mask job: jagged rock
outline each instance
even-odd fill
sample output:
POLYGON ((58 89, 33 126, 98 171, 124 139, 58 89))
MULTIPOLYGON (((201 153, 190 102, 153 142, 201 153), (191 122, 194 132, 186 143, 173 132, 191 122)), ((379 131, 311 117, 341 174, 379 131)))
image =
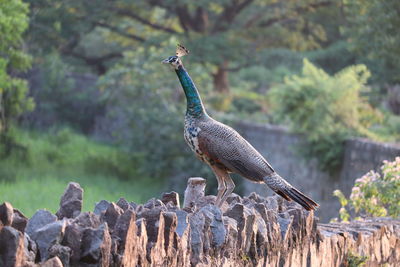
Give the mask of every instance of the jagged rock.
POLYGON ((49 259, 45 262, 40 264, 39 267, 61 267, 65 267, 65 265, 63 266, 63 264, 61 260, 57 257, 52 257, 54 258, 49 259))
POLYGON ((96 228, 101 224, 99 216, 91 212, 84 212, 80 214, 79 215, 79 216, 74 219, 73 222, 82 227, 89 227, 96 228))
POLYGON ((24 238, 23 233, 9 226, 4 226, 0 232, 0 266, 5 267, 24 266, 26 259, 25 251, 24 246, 24 238))
POLYGON ((124 198, 120 198, 116 204, 124 211, 126 211, 130 206, 128 201, 124 198))
POLYGON ((118 241, 119 247, 119 251, 120 253, 124 251, 125 247, 126 239, 129 238, 133 238, 131 237, 127 237, 128 233, 130 230, 130 228, 134 227, 135 229, 130 231, 135 233, 136 235, 136 216, 133 210, 127 209, 118 219, 115 225, 113 233, 113 237, 114 237, 119 240, 118 241))
POLYGON ((3 226, 9 226, 12 224, 13 218, 13 208, 11 204, 7 202, 4 202, 4 203, 0 205, 0 220, 3 226))
POLYGON ((104 214, 101 217, 101 221, 106 222, 107 222, 108 225, 110 229, 113 229, 120 215, 121 216, 123 213, 123 211, 119 206, 112 202, 108 207, 104 214))
POLYGON ((16 229, 22 232, 24 232, 28 221, 28 219, 23 213, 16 209, 13 209, 13 219, 12 224, 11 226, 16 229))
POLYGON ((73 218, 77 217, 80 213, 82 208, 83 190, 78 183, 70 182, 62 197, 61 196, 60 204, 60 208, 57 212, 56 214, 59 219, 66 218, 73 218))
POLYGON ((138 205, 134 202, 130 202, 129 204, 131 208, 135 211, 138 205))
POLYGON ((176 192, 172 191, 173 192, 165 193, 163 194, 161 200, 163 203, 167 205, 170 202, 172 202, 174 206, 180 207, 179 196, 180 195, 176 192))
MULTIPOLYGON (((318 218, 297 205, 286 201, 277 196, 264 198, 254 194, 242 198, 235 194, 230 195, 221 209, 214 205, 215 196, 204 196, 202 185, 195 190, 188 188, 186 196, 190 204, 182 210, 168 198, 172 195, 173 199, 178 195, 167 193, 162 200, 152 199, 142 205, 132 205, 121 198, 117 204, 101 201, 95 208, 97 214, 90 212, 85 212, 74 218, 57 221, 55 216, 46 211, 38 211, 28 222, 25 235, 10 226, 0 227, 0 266, 15 266, 14 261, 25 261, 23 267, 56 266, 80 266, 84 267, 105 266, 199 266, 237 266, 241 267, 258 266, 348 266, 355 257, 368 256, 365 267, 384 265, 395 267, 400 260, 400 220, 377 218, 347 223, 317 224, 318 218), (46 261, 38 264, 33 261, 46 261)), ((18 217, 24 218, 13 209, 14 219, 10 222, 21 230, 24 224, 14 224, 18 217)), ((190 182, 188 187, 194 187, 190 182)))
POLYGON ((187 187, 185 190, 184 197, 184 201, 183 208, 186 209, 193 207, 198 200, 203 197, 204 197, 205 188, 206 184, 206 180, 204 178, 198 177, 193 177, 188 179, 187 187))
MULTIPOLYGON (((135 217, 133 213, 128 211, 120 218, 124 217, 123 221, 117 223, 116 228, 115 234, 119 236, 121 240, 120 252, 122 255, 121 266, 141 266, 138 264, 139 258, 139 251, 140 245, 144 246, 144 250, 142 247, 142 253, 146 251, 145 248, 145 244, 140 244, 138 240, 140 238, 137 236, 148 236, 144 234, 145 229, 142 229, 141 233, 138 233, 138 228, 135 221, 135 217), (126 221, 129 216, 129 222, 127 223, 126 221)), ((144 224, 140 226, 144 228, 144 224)), ((147 240, 144 241, 147 243, 147 240)))
POLYGON ((65 231, 66 225, 66 220, 57 221, 46 225, 36 231, 32 238, 36 243, 40 254, 40 258, 42 262, 48 259, 50 255, 49 254, 49 250, 51 246, 57 243, 60 243, 63 237, 65 231))
POLYGON ((182 237, 188 227, 188 214, 186 211, 180 210, 176 210, 178 211, 175 211, 177 218, 177 225, 176 232, 180 238, 181 237, 182 237))
POLYGON ((235 193, 231 193, 231 195, 227 197, 226 202, 231 205, 233 204, 240 203, 242 202, 242 198, 238 195, 235 193))
POLYGON ((57 219, 57 217, 46 210, 39 210, 28 220, 25 232, 33 239, 37 230, 48 224, 55 222, 57 219))
POLYGON ((205 227, 209 232, 210 230, 210 244, 212 248, 218 248, 222 246, 225 240, 226 235, 226 231, 223 223, 221 210, 217 207, 209 204, 210 205, 204 206, 206 207, 201 208, 199 212, 203 213, 205 220, 205 227))
POLYGON ((190 231, 190 244, 192 253, 191 254, 191 263, 194 265, 201 263, 203 258, 203 252, 204 237, 203 232, 205 221, 204 215, 201 213, 195 213, 190 215, 189 219, 190 231))
POLYGON ((238 247, 246 253, 250 250, 251 239, 255 237, 253 237, 253 226, 255 219, 255 214, 248 208, 242 204, 237 203, 229 210, 223 215, 225 215, 234 219, 237 221, 238 235, 238 247))
POLYGON ((61 261, 62 262, 62 266, 70 266, 70 260, 71 252, 71 248, 67 247, 68 246, 63 246, 59 244, 54 244, 49 250, 49 258, 56 257, 58 257, 61 261))
POLYGON ((26 258, 28 262, 34 262, 36 257, 37 251, 37 246, 35 242, 28 236, 30 235, 25 234, 24 237, 24 249, 26 258))
POLYGON ((81 256, 81 261, 84 263, 93 264, 97 264, 97 266, 107 267, 109 266, 111 245, 111 238, 109 233, 107 224, 102 224, 99 228, 95 229, 89 228, 84 230, 82 238, 81 249, 82 247, 81 256))
POLYGON ((151 199, 142 206, 146 209, 153 209, 157 207, 161 207, 162 210, 167 210, 165 205, 161 200, 154 198, 151 199))
POLYGON ((99 216, 101 216, 106 211, 110 204, 111 203, 105 200, 101 200, 100 202, 96 203, 94 211, 94 215, 95 214, 99 216))
POLYGON ((71 250, 71 254, 70 261, 72 266, 78 265, 78 263, 80 259, 81 247, 82 236, 83 234, 84 228, 75 223, 71 224, 66 225, 64 236, 61 245, 69 247, 71 250))

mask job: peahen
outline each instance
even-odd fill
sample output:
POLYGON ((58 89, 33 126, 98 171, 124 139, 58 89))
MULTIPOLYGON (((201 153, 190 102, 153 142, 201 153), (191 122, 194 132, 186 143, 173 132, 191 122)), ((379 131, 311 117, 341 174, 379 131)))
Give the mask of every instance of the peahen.
POLYGON ((187 108, 185 117, 184 132, 184 137, 187 143, 194 152, 198 158, 209 165, 215 174, 218 182, 218 191, 216 201, 216 205, 221 206, 229 195, 233 192, 235 185, 230 177, 229 173, 237 173, 253 182, 266 184, 275 192, 288 201, 293 200, 301 205, 307 210, 313 210, 319 206, 318 204, 295 188, 278 175, 262 155, 248 142, 238 133, 232 128, 211 118, 207 113, 204 107, 198 91, 190 76, 183 66, 181 58, 189 53, 187 49, 178 44, 176 55, 169 57, 162 62, 173 66, 183 88, 187 101, 187 108))

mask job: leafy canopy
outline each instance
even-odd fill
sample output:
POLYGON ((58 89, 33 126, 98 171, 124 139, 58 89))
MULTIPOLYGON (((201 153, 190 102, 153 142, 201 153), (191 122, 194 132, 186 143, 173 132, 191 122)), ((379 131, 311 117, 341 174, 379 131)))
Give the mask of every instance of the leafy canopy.
POLYGON ((367 129, 380 118, 379 113, 371 107, 361 94, 366 89, 366 83, 370 73, 364 65, 357 65, 348 67, 332 76, 315 66, 305 58, 301 75, 286 76, 283 84, 273 87, 268 94, 271 100, 272 109, 274 120, 287 123, 293 132, 305 135, 306 143, 301 150, 306 157, 319 159, 320 165, 323 170, 334 170, 339 165, 343 151, 343 143, 346 138, 353 136, 363 136, 374 137, 374 135, 367 129))
POLYGON ((28 6, 20 0, 0 0, 0 134, 5 134, 8 130, 12 121, 25 111, 33 109, 34 105, 32 99, 27 96, 28 87, 25 80, 18 78, 11 74, 17 71, 23 71, 30 67, 30 57, 21 49, 22 41, 22 35, 28 26, 28 6))

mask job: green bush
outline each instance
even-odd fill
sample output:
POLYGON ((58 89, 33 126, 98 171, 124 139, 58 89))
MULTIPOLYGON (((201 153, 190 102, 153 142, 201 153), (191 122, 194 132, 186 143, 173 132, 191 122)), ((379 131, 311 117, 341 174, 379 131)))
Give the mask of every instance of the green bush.
POLYGON ((368 128, 380 120, 380 114, 370 106, 366 99, 361 96, 361 92, 367 90, 366 83, 370 73, 364 65, 350 66, 331 76, 305 59, 301 75, 286 76, 284 83, 273 87, 268 94, 271 102, 273 121, 288 124, 293 132, 304 135, 306 142, 301 148, 301 153, 307 158, 317 158, 322 170, 333 171, 339 167, 343 152, 343 144, 346 138, 353 136, 365 136, 371 138, 377 138, 368 128))
POLYGON ((381 173, 371 171, 360 178, 356 180, 349 199, 346 198, 340 190, 335 190, 334 194, 339 200, 342 207, 339 212, 340 218, 343 221, 347 221, 353 218, 357 218, 366 216, 371 217, 381 217, 385 216, 398 217, 400 216, 400 157, 397 157, 393 162, 384 161, 381 169, 381 173))

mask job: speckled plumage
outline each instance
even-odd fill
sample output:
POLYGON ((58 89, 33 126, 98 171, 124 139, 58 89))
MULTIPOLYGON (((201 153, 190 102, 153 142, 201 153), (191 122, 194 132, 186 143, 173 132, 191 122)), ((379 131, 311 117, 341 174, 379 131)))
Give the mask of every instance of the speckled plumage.
POLYGON ((314 201, 300 192, 278 175, 262 155, 248 142, 238 133, 232 128, 211 118, 204 109, 199 93, 192 80, 184 68, 178 54, 182 56, 189 52, 180 46, 176 56, 170 57, 162 62, 173 65, 183 88, 187 99, 187 109, 185 117, 184 136, 186 142, 199 159, 208 164, 215 174, 218 181, 218 192, 216 204, 220 206, 232 192, 235 186, 228 173, 236 173, 256 183, 265 183, 274 191, 287 200, 294 200, 308 210, 312 210, 319 206, 314 201))

